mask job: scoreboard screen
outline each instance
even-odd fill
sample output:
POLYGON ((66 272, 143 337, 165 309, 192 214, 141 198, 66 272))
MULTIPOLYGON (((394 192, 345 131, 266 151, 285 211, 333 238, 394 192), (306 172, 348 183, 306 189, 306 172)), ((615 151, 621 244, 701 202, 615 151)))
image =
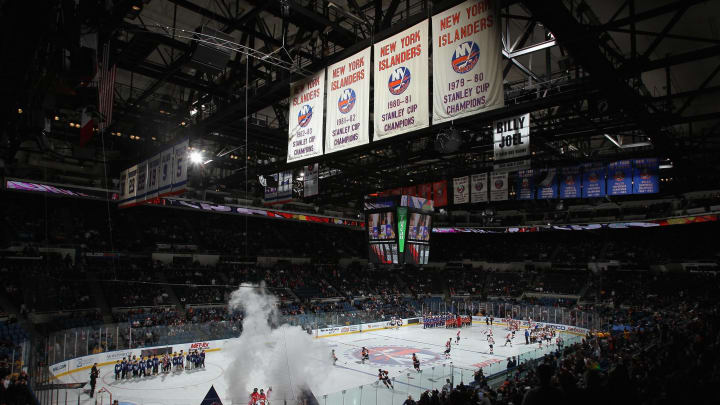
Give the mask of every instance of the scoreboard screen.
POLYGON ((369 261, 378 264, 427 264, 429 255, 432 218, 432 202, 418 197, 404 196, 399 196, 392 198, 387 198, 365 201, 365 213, 369 250, 369 261))

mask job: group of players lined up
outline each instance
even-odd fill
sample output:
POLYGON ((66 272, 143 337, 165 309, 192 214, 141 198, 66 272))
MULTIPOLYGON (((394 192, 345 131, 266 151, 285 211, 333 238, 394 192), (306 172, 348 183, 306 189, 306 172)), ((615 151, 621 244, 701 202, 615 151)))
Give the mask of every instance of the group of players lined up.
POLYGON ((168 373, 173 369, 176 371, 189 370, 195 368, 205 368, 205 351, 191 351, 186 354, 181 350, 179 353, 138 357, 134 356, 118 360, 114 366, 115 380, 128 379, 138 377, 145 377, 158 374, 159 372, 168 373))
POLYGON ((447 328, 455 328, 460 327, 471 326, 472 322, 472 318, 469 316, 463 316, 450 314, 438 315, 433 315, 432 314, 423 316, 423 329, 432 328, 438 328, 442 327, 447 328))

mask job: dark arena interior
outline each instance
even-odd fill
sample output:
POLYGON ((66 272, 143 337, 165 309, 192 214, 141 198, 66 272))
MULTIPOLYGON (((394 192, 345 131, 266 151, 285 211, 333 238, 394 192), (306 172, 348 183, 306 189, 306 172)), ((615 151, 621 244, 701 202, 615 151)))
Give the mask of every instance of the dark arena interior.
POLYGON ((2 39, 0 127, 0 405, 434 405, 717 404, 720 379, 720 242, 720 0, 0 0, 2 39))

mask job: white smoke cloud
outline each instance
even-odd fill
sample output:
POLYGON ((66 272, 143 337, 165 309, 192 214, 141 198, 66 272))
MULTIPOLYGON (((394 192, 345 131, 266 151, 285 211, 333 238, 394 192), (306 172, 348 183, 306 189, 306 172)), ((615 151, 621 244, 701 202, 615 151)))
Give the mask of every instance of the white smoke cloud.
POLYGON ((265 291, 264 285, 258 286, 243 284, 230 295, 229 310, 240 310, 244 311, 243 330, 239 338, 231 339, 223 348, 222 355, 230 358, 230 364, 225 373, 229 396, 233 403, 246 404, 253 388, 264 389, 272 388, 270 399, 274 404, 286 399, 288 404, 293 404, 301 389, 308 388, 314 392, 320 387, 332 363, 328 346, 316 340, 299 326, 281 325, 274 329, 271 324, 277 324, 278 315, 277 306, 277 298, 265 291))

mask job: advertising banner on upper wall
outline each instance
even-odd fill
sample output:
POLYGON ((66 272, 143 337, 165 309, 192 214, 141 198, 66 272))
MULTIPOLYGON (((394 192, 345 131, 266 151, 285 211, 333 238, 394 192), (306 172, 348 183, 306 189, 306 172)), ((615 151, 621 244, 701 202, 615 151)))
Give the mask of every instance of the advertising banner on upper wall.
POLYGON ((530 113, 493 122, 494 162, 506 159, 510 159, 530 155, 530 113))
POLYGON ((529 169, 530 170, 523 170, 518 172, 517 200, 530 200, 534 199, 535 195, 534 180, 534 171, 529 169))
POLYGON ((276 173, 272 175, 271 174, 272 180, 268 179, 268 183, 265 187, 264 200, 265 203, 273 202, 277 200, 277 196, 279 183, 279 177, 278 173, 276 173))
POLYGON ((429 126, 429 112, 428 101, 429 97, 428 72, 429 55, 428 48, 429 44, 428 21, 424 21, 374 45, 374 140, 387 138, 429 126))
POLYGON ((369 114, 371 54, 369 47, 364 50, 337 63, 328 67, 327 72, 327 107, 325 149, 326 154, 366 144, 369 142, 369 128, 370 118, 369 114))
POLYGON ((604 197, 606 194, 606 188, 605 177, 606 169, 604 166, 597 164, 586 164, 582 166, 583 172, 582 176, 583 180, 582 189, 582 198, 604 197))
POLYGON ((557 169, 552 168, 550 169, 542 170, 537 180, 537 199, 553 199, 557 198, 558 194, 557 173, 557 169))
POLYGON ((457 178, 453 178, 453 204, 462 204, 470 202, 469 195, 469 189, 468 180, 469 180, 468 176, 465 176, 457 178))
POLYGON ((287 162, 291 162, 323 155, 323 123, 325 72, 322 70, 314 75, 291 84, 290 89, 288 127, 289 125, 288 139, 287 162))
POLYGON ((508 172, 497 173, 493 172, 491 175, 490 184, 491 184, 490 201, 503 201, 508 200, 508 172))
POLYGON ((607 195, 628 195, 632 194, 632 182, 633 178, 632 173, 632 164, 631 160, 623 160, 608 164, 607 191, 607 195))
POLYGON ((642 194, 659 193, 659 187, 658 177, 659 167, 659 160, 656 158, 648 158, 644 159, 635 159, 633 162, 634 167, 633 176, 633 194, 642 194))
POLYGON ((580 195, 581 190, 580 187, 581 183, 579 166, 575 166, 571 167, 559 168, 559 198, 580 198, 581 194, 580 195))
POLYGON ((500 29, 500 22, 495 10, 494 2, 489 0, 469 0, 432 17, 433 51, 433 125, 505 106, 504 102, 500 29))
POLYGON ((488 174, 486 173, 471 175, 471 203, 488 202, 488 189, 487 185, 488 181, 488 174))

